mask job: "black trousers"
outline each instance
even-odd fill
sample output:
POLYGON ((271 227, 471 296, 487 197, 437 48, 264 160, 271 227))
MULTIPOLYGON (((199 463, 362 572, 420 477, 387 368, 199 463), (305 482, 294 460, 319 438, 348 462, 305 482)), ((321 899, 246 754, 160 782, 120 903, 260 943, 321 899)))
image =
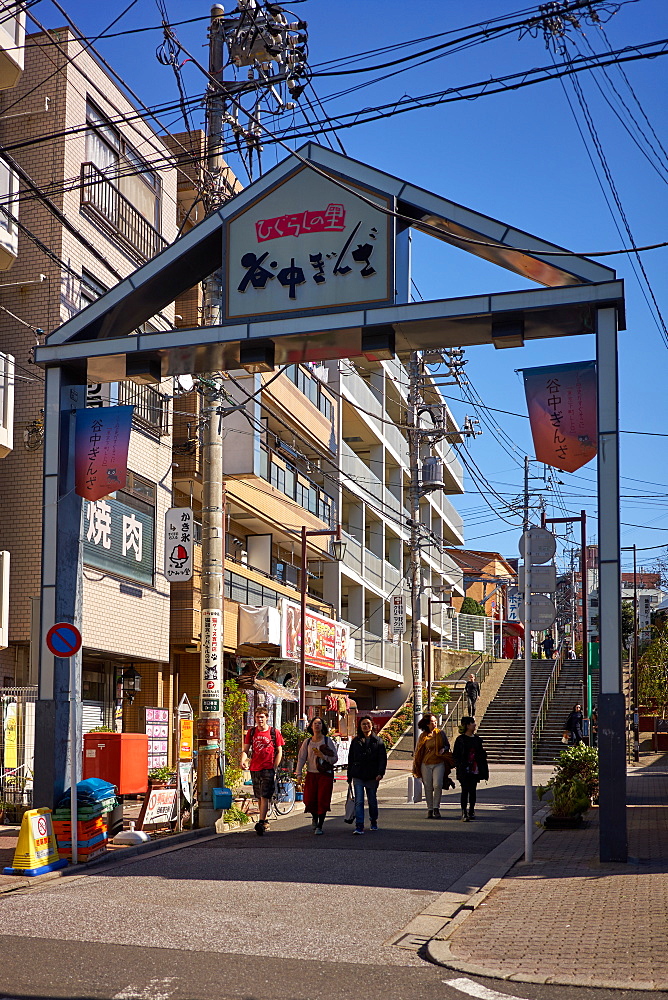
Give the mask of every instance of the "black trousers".
POLYGON ((470 809, 474 809, 476 802, 478 777, 474 775, 467 775, 460 780, 461 788, 461 796, 460 800, 462 810, 470 809))
POLYGON ((475 717, 476 705, 477 701, 477 697, 473 698, 467 695, 468 709, 470 716, 475 717))

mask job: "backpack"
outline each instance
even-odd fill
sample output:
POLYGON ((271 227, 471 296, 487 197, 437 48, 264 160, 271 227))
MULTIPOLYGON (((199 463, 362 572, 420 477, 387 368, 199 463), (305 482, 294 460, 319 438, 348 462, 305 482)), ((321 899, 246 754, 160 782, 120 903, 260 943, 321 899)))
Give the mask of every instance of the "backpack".
MULTIPOLYGON (((257 727, 254 726, 250 729, 248 734, 249 752, 247 756, 252 760, 253 746, 253 741, 257 727)), ((269 727, 269 729, 275 753, 277 752, 278 747, 276 735, 276 729, 273 727, 269 727)))

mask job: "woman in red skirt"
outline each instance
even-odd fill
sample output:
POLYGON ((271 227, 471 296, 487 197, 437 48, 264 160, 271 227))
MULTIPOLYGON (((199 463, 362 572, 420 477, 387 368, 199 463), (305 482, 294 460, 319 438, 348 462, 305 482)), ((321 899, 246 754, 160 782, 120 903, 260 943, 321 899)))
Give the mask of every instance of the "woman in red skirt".
POLYGON ((328 734, 328 727, 321 718, 316 717, 307 725, 308 738, 301 744, 295 776, 299 779, 306 764, 307 770, 303 796, 305 812, 312 814, 312 826, 316 835, 322 835, 324 819, 331 806, 331 799, 334 781, 334 768, 338 755, 336 746, 328 734))

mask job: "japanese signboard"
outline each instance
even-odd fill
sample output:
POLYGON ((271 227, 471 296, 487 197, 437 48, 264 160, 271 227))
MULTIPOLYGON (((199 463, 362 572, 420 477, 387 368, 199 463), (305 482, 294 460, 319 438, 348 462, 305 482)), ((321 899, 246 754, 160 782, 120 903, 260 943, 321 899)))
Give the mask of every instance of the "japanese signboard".
POLYGON ((193 571, 193 510, 189 507, 170 508, 165 514, 164 569, 166 578, 171 581, 191 579, 193 571))
POLYGON ((148 737, 148 765, 149 771, 153 768, 162 767, 168 765, 169 715, 168 708, 145 707, 145 731, 148 737))
MULTIPOLYGON (((307 611, 305 633, 305 662, 307 667, 330 670, 338 670, 348 674, 349 670, 348 661, 349 626, 307 611)), ((281 656, 286 659, 300 660, 301 639, 301 607, 284 599, 282 603, 281 640, 281 656)))
POLYGON ((201 659, 203 670, 203 677, 200 698, 202 712, 207 713, 221 712, 222 688, 222 612, 218 610, 207 609, 202 611, 201 648, 201 659))
POLYGON ((529 369, 523 370, 526 398, 535 450, 536 460, 566 472, 574 472, 594 458, 597 452, 597 412, 596 362, 591 361, 529 369))
POLYGON ((125 486, 127 478, 127 461, 133 410, 132 406, 83 408, 76 411, 75 454, 75 493, 89 501, 96 501, 125 486))
POLYGON ((510 587, 507 592, 507 621, 516 623, 520 622, 520 616, 519 612, 521 599, 521 594, 519 588, 515 587, 510 587))
POLYGON ((132 499, 126 494, 121 493, 116 497, 108 497, 84 504, 84 562, 88 565, 149 585, 153 585, 154 557, 154 512, 151 506, 132 499))
POLYGON ((179 721, 179 759, 182 761, 190 761, 193 757, 193 731, 194 723, 192 719, 181 718, 179 721))
POLYGON ((324 310, 358 304, 388 304, 394 299, 394 222, 389 212, 393 207, 390 199, 364 187, 338 183, 304 166, 231 219, 226 229, 226 247, 225 316, 227 320, 309 310, 324 310))
POLYGON ((147 826, 166 825, 176 818, 176 805, 177 787, 169 788, 148 789, 137 823, 137 828, 142 829, 147 826))
POLYGON ((406 631, 406 611, 405 594, 392 594, 390 613, 390 630, 393 635, 403 635, 406 631))

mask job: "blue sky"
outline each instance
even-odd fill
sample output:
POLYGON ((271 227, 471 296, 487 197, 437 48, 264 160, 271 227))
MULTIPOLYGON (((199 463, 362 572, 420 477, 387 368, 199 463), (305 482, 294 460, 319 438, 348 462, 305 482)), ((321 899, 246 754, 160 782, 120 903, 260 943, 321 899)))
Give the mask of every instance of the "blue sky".
MULTIPOLYGON (((568 102, 580 110, 571 83, 565 80, 398 115, 338 132, 348 154, 483 213, 584 254, 630 246, 627 237, 618 233, 597 176, 612 199, 588 134, 585 145, 568 102)), ((627 255, 604 259, 626 282, 627 330, 620 333, 620 425, 623 431, 652 432, 666 437, 622 433, 622 545, 668 546, 668 431, 664 406, 668 354, 654 306, 649 306, 627 255)), ((606 72, 578 74, 582 91, 620 201, 638 247, 668 240, 666 84, 668 57, 625 63, 606 72), (647 161, 598 90, 597 80, 632 131, 638 123, 655 148, 647 161)), ((314 70, 327 61, 445 32, 461 32, 466 26, 531 9, 500 0, 380 2, 306 0, 292 9, 309 24, 310 65, 314 70)), ((594 338, 582 337, 532 343, 521 349, 498 352, 480 347, 468 350, 467 378, 486 405, 516 415, 486 410, 489 425, 470 445, 471 456, 500 496, 511 503, 522 490, 523 459, 532 447, 519 368, 594 358, 594 338)), ((424 58, 408 71, 389 76, 391 69, 363 75, 314 78, 315 90, 331 116, 548 65, 552 62, 541 33, 514 34, 438 58, 424 58), (350 87, 379 77, 377 84, 326 100, 350 87)), ((426 299, 527 287, 517 276, 421 236, 414 240, 413 274, 419 295, 426 299)), ((615 49, 668 38, 668 6, 664 0, 639 0, 605 6, 604 24, 569 31, 570 52, 615 49)), ((97 48, 149 106, 176 99, 173 73, 154 58, 162 33, 158 30, 98 41, 97 48)), ((469 481, 466 495, 455 502, 464 517, 468 545, 516 555, 519 530, 495 516, 469 481)), ((595 540, 596 489, 595 462, 573 474, 554 473, 556 489, 544 491, 549 517, 589 511, 591 541, 595 540)), ((63 5, 89 38, 97 35, 128 6, 129 0, 98 5, 72 0, 63 5)), ((668 247, 641 255, 658 306, 668 324, 666 277, 668 247)), ((158 25, 161 18, 154 0, 137 0, 112 31, 158 25)), ((185 47, 205 64, 206 20, 174 29, 185 47)), ((209 4, 165 0, 170 22, 209 15, 209 4)), ((31 10, 46 26, 57 27, 64 20, 49 0, 43 0, 31 10)), ((188 96, 203 93, 203 77, 191 62, 182 69, 188 96)), ((282 148, 265 148, 264 169, 286 154, 282 148)), ((455 416, 476 415, 470 404, 450 401, 455 416)), ((647 566, 662 549, 640 552, 639 563, 647 566)), ((368 59, 380 63, 406 54, 404 50, 368 59)), ((168 114, 163 123, 177 131, 183 123, 168 114)), ((437 37, 407 52, 445 41, 437 37)), ((244 180, 242 168, 232 155, 230 161, 244 180)), ((490 496, 491 505, 502 511, 501 501, 490 496)), ((443 391, 461 397, 459 389, 443 391)), ((358 65, 347 59, 342 68, 358 65)), ((540 490, 542 478, 531 483, 540 490)))

